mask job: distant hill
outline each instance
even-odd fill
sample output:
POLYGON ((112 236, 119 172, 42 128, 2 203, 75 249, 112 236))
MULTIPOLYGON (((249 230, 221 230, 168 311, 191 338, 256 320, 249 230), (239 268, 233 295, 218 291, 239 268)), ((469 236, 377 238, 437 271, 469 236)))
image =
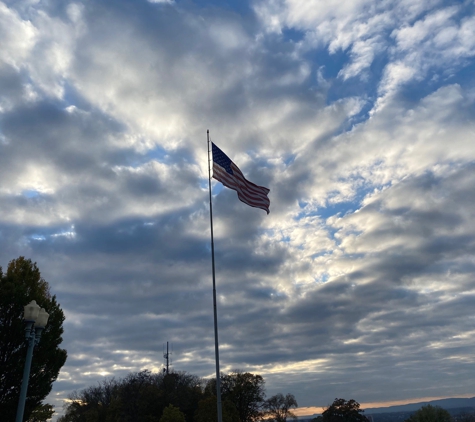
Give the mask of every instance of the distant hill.
POLYGON ((393 406, 381 408, 370 408, 364 409, 364 414, 375 414, 399 412, 411 412, 415 411, 428 404, 430 404, 433 406, 438 406, 445 409, 464 408, 475 408, 475 397, 471 398, 452 398, 436 400, 428 402, 423 402, 415 403, 404 405, 393 406))
MULTIPOLYGON (((404 422, 414 412, 426 405, 438 406, 449 411, 453 415, 468 413, 475 414, 475 397, 471 398, 453 398, 422 402, 415 403, 404 405, 392 406, 380 408, 364 408, 364 414, 372 417, 368 418, 373 422, 404 422)), ((308 422, 317 415, 305 416, 297 418, 299 422, 308 422)))

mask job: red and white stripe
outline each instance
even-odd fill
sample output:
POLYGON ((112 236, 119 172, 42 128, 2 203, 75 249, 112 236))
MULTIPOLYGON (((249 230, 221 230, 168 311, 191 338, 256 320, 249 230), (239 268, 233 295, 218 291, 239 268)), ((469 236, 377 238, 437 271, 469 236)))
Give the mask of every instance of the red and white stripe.
POLYGON ((270 200, 267 196, 270 190, 268 188, 260 186, 248 181, 237 166, 231 161, 231 167, 234 174, 232 175, 226 172, 226 170, 213 161, 213 178, 221 182, 225 186, 236 191, 240 200, 250 206, 262 209, 269 213, 270 200))

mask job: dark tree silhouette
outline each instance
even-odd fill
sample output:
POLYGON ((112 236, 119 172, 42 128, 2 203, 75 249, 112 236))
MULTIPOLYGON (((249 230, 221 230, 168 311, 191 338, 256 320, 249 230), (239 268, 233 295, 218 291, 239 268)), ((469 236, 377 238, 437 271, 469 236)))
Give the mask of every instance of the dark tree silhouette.
POLYGON ((274 422, 286 422, 288 418, 297 419, 296 415, 291 411, 291 407, 297 407, 298 405, 294 395, 289 393, 285 396, 280 393, 271 397, 265 401, 264 406, 264 414, 270 418, 265 421, 274 422))
POLYGON ((58 348, 62 341, 64 314, 56 300, 56 296, 51 296, 48 283, 42 278, 37 265, 30 260, 20 257, 9 263, 6 273, 0 269, 0 413, 2 420, 15 420, 26 355, 27 345, 25 341, 25 334, 23 316, 24 306, 33 300, 50 314, 47 327, 43 331, 39 345, 35 347, 31 369, 24 414, 25 421, 29 419, 34 410, 37 419, 49 409, 42 402, 52 389, 52 384, 56 379, 61 368, 65 363, 67 355, 66 350, 58 348))
POLYGON ((432 406, 430 404, 422 407, 409 417, 405 422, 449 422, 453 419, 448 411, 438 406, 432 406))
POLYGON ((34 409, 27 420, 27 422, 45 422, 51 420, 51 419, 54 414, 54 406, 53 406, 49 404, 41 404, 34 409))
POLYGON ((65 406, 66 412, 59 420, 65 422, 80 422, 92 420, 97 421, 105 421, 110 414, 116 409, 119 384, 115 379, 107 379, 95 386, 91 386, 79 392, 73 392, 69 397, 70 402, 65 406))
MULTIPOLYGON (((185 372, 181 372, 166 374, 153 374, 148 371, 142 371, 137 373, 132 373, 122 380, 117 381, 113 379, 106 380, 96 386, 89 387, 79 392, 74 392, 69 396, 70 401, 66 406, 66 413, 57 422, 72 422, 109 421, 132 422, 140 421, 149 422, 158 422, 161 416, 170 405, 177 409, 185 415, 186 421, 192 421, 199 402, 203 399, 202 382, 200 378, 185 372)), ((166 414, 171 417, 168 413, 173 414, 172 409, 166 414)))
MULTIPOLYGON (((148 370, 130 374, 122 380, 108 379, 99 384, 71 394, 65 408, 65 413, 57 422, 109 422, 113 421, 126 422, 159 422, 161 417, 180 419, 182 413, 187 422, 212 422, 217 420, 216 391, 216 379, 210 379, 205 386, 201 378, 185 372, 151 374, 148 370), (180 414, 173 409, 179 409, 180 414)), ((297 406, 295 398, 292 394, 274 396, 265 402, 264 378, 258 375, 236 371, 222 376, 222 400, 223 422, 257 422, 268 416, 272 416, 274 421, 283 422, 293 415, 290 409, 297 406), (268 410, 267 414, 262 410, 268 410)))
MULTIPOLYGON (((262 412, 262 408, 265 398, 265 382, 262 376, 236 370, 226 375, 221 374, 221 389, 222 401, 228 400, 234 404, 237 410, 240 422, 253 422, 259 420, 262 412)), ((211 379, 207 384, 205 391, 205 395, 212 395, 216 396, 216 379, 211 379)))
MULTIPOLYGON (((198 409, 195 413, 195 417, 194 422, 217 422, 217 401, 216 396, 212 395, 200 401, 199 404, 198 409)), ((240 422, 238 414, 236 408, 233 403, 228 400, 224 400, 222 403, 222 416, 223 422, 240 422)))
POLYGON ((348 401, 344 399, 340 398, 336 398, 332 404, 322 413, 322 422, 369 422, 368 418, 363 415, 364 410, 360 409, 360 404, 352 399, 348 401))

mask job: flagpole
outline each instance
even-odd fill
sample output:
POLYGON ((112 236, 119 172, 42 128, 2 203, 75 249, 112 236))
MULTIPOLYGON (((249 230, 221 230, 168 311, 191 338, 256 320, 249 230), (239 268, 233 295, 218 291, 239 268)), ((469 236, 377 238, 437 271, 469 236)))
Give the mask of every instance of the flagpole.
POLYGON ((207 130, 208 152, 208 162, 209 184, 209 193, 210 215, 211 239, 212 267, 213 295, 214 321, 215 347, 216 375, 216 377, 217 410, 218 422, 222 422, 222 414, 221 391, 219 357, 218 334, 217 316, 216 293, 215 270, 214 243, 213 229, 212 206, 211 174, 210 142, 209 130, 207 130))

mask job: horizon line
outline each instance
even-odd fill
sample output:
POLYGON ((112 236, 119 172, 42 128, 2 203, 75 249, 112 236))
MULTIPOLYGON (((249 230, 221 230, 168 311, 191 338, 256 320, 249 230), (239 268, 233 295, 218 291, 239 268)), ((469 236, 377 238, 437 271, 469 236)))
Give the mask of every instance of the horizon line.
MULTIPOLYGON (((379 402, 366 402, 359 404, 362 410, 368 409, 381 408, 411 404, 427 402, 438 400, 448 399, 465 398, 471 398, 475 397, 475 394, 471 393, 467 394, 464 394, 453 397, 441 396, 437 397, 424 397, 409 399, 383 401, 379 402)), ((295 409, 294 413, 299 417, 304 416, 311 416, 317 414, 321 414, 330 404, 327 406, 319 406, 299 407, 295 409)))

